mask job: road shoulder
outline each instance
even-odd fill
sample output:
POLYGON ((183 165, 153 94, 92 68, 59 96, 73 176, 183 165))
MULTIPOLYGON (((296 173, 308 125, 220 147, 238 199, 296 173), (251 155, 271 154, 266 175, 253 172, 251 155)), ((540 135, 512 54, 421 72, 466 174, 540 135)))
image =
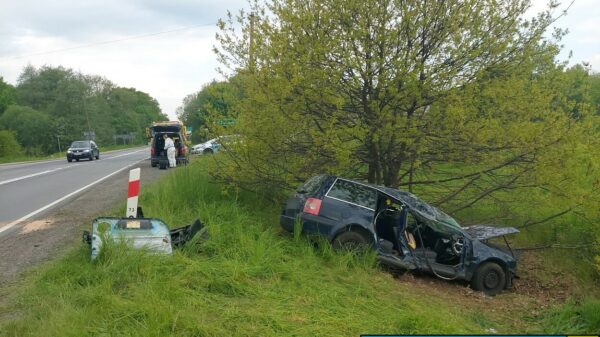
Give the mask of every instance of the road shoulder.
MULTIPOLYGON (((15 280, 18 275, 29 268, 45 261, 51 260, 62 253, 67 249, 80 242, 82 230, 89 229, 91 222, 95 217, 106 214, 111 214, 121 203, 125 205, 127 194, 128 169, 82 192, 65 203, 53 209, 20 224, 12 231, 6 235, 0 236, 0 286, 15 280)), ((167 171, 151 168, 146 160, 135 166, 142 168, 141 177, 142 194, 144 186, 151 183, 167 171)))

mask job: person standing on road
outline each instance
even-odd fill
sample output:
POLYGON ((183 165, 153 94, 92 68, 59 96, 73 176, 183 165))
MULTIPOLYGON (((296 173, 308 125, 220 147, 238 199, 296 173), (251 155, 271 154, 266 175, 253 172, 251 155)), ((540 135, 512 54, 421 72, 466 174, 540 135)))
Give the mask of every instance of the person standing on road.
POLYGON ((167 156, 169 163, 169 167, 173 168, 176 167, 176 163, 175 154, 176 151, 173 140, 166 134, 164 134, 163 137, 165 141, 164 146, 164 148, 167 152, 167 156))

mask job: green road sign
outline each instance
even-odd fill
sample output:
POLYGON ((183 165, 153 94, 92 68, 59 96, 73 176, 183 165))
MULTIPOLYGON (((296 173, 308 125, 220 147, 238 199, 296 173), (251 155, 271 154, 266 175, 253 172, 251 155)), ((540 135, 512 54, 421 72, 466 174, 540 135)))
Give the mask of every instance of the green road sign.
POLYGON ((235 124, 236 120, 232 118, 229 118, 225 119, 219 119, 217 123, 222 126, 229 126, 235 124))

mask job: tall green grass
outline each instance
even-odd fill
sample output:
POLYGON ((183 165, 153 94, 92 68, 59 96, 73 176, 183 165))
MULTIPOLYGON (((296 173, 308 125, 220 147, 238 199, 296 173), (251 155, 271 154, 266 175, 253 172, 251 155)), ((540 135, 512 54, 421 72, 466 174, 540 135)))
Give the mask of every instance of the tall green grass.
POLYGON ((282 234, 278 225, 279 206, 247 194, 228 194, 209 182, 202 161, 174 170, 157 184, 143 190, 140 202, 147 216, 162 218, 173 227, 188 223, 198 216, 206 225, 211 236, 208 241, 190 245, 170 256, 159 256, 117 245, 109 245, 96 262, 91 262, 87 248, 80 245, 58 261, 33 270, 14 286, 1 290, 14 298, 0 305, 0 318, 10 311, 11 316, 0 323, 0 336, 356 336, 366 333, 476 333, 496 325, 486 315, 456 303, 448 303, 408 284, 397 282, 390 274, 382 272, 375 266, 373 254, 358 255, 334 253, 328 244, 317 245, 301 237, 282 234))
POLYGON ((577 304, 570 302, 562 306, 553 309, 546 314, 543 320, 548 332, 556 334, 597 334, 600 330, 600 300, 591 298, 585 300, 581 303, 577 304))

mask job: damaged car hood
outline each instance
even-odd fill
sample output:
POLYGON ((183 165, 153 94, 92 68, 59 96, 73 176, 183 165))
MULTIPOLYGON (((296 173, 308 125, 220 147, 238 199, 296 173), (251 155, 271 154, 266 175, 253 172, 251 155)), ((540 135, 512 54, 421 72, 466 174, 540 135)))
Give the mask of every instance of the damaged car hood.
POLYGON ((496 227, 488 225, 474 225, 462 228, 471 236, 481 241, 496 237, 512 234, 519 233, 520 231, 513 227, 496 227))

